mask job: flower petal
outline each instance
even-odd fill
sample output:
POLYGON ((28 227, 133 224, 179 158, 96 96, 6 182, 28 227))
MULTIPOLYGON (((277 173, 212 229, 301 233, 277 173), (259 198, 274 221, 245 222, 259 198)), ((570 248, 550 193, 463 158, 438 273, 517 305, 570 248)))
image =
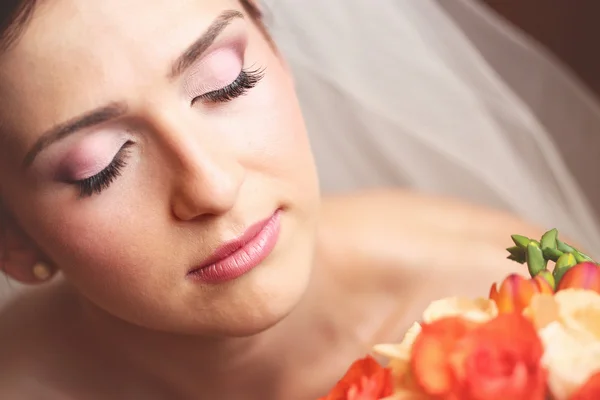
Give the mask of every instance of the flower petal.
POLYGON ((427 394, 435 396, 443 396, 450 393, 455 383, 448 364, 448 356, 453 350, 455 343, 469 333, 477 324, 459 317, 447 317, 422 326, 422 332, 417 338, 413 347, 411 366, 416 382, 427 394))
POLYGON ((497 315, 498 311, 495 302, 489 299, 482 298, 474 299, 459 297, 451 297, 432 302, 423 314, 423 322, 430 323, 439 319, 447 317, 458 316, 474 321, 483 322, 489 320, 497 315))
POLYGON ((572 289, 558 291, 554 297, 559 309, 559 316, 564 326, 578 336, 589 340, 600 341, 600 294, 592 290, 572 289))
POLYGON ((600 371, 595 373, 591 378, 570 397, 569 400, 596 400, 600 399, 600 371))
POLYGON ((549 372, 548 383, 550 389, 556 400, 566 400, 581 386, 590 378, 592 374, 600 369, 600 342, 589 340, 584 340, 575 335, 557 320, 538 332, 545 346, 545 351, 542 362, 549 372))

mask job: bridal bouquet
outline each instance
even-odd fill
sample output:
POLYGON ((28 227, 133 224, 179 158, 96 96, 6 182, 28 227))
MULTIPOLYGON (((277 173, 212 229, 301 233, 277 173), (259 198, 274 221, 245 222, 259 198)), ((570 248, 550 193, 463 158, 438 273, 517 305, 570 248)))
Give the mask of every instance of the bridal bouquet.
POLYGON ((425 311, 421 322, 415 323, 407 332, 401 343, 375 345, 374 353, 387 359, 386 365, 381 365, 370 355, 353 363, 345 375, 328 395, 318 400, 600 400, 600 266, 578 250, 558 239, 557 230, 545 232, 539 242, 520 235, 512 236, 515 246, 509 248, 509 259, 527 265, 530 277, 511 275, 498 285, 494 283, 491 287, 489 297, 477 299, 449 298, 433 302, 425 311), (554 264, 552 270, 548 269, 550 262, 554 264))

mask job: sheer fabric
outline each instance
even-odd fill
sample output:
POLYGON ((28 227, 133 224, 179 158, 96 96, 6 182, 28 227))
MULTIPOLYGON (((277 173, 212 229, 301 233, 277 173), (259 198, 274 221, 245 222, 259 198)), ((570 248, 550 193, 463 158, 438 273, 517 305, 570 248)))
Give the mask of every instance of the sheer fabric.
POLYGON ((594 208, 589 199, 598 198, 600 185, 594 185, 593 161, 600 153, 600 113, 595 100, 577 80, 551 56, 479 3, 468 0, 264 0, 266 16, 275 39, 293 70, 315 153, 324 192, 336 192, 375 186, 399 186, 456 197, 511 211, 545 227, 557 227, 598 257, 600 249, 599 204, 594 208), (577 182, 592 182, 584 187, 577 182))

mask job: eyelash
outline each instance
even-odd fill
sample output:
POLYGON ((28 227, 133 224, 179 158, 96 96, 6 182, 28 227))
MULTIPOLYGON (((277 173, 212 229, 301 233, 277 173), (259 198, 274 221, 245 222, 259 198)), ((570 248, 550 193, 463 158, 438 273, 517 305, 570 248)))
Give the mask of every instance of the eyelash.
MULTIPOLYGON (((129 148, 133 143, 128 141, 119 151, 109 165, 103 170, 97 174, 88 178, 82 180, 71 182, 79 188, 79 194, 81 198, 90 197, 95 194, 99 194, 110 186, 113 181, 121 175, 122 171, 127 166, 126 159, 129 153, 129 148)), ((223 103, 231 101, 245 94, 257 85, 264 76, 264 69, 257 69, 253 70, 242 70, 236 79, 229 85, 225 87, 202 95, 197 97, 192 100, 192 105, 197 101, 205 101, 213 103, 223 103)))
POLYGON ((126 142, 108 166, 103 170, 97 174, 88 178, 82 180, 71 182, 79 188, 79 194, 81 198, 90 197, 94 194, 98 194, 109 187, 112 182, 118 177, 120 176, 123 169, 126 165, 126 159, 129 153, 129 148, 134 142, 126 142))
POLYGON ((194 98, 191 103, 194 104, 198 101, 205 101, 213 103, 223 103, 231 101, 245 94, 259 83, 264 76, 264 69, 257 69, 253 70, 242 70, 236 79, 229 85, 223 88, 209 92, 194 98))

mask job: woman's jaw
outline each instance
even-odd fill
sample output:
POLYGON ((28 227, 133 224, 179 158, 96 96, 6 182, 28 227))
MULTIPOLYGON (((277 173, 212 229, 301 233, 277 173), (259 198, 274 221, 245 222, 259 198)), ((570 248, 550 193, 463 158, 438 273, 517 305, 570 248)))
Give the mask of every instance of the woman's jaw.
MULTIPOLYGON (((280 310, 267 316, 254 313, 254 325, 242 324, 233 327, 227 332, 223 330, 224 324, 220 324, 212 335, 204 328, 199 335, 191 331, 163 331, 149 329, 130 323, 100 309, 94 304, 81 297, 80 293, 68 285, 64 286, 68 291, 77 310, 80 332, 84 332, 83 337, 89 340, 87 346, 107 357, 109 363, 115 362, 131 371, 141 371, 154 377, 156 383, 174 390, 184 398, 194 398, 200 389, 205 394, 215 393, 219 396, 228 396, 228 390, 232 390, 231 399, 240 396, 234 391, 254 386, 255 393, 268 393, 282 389, 276 385, 288 372, 283 354, 292 357, 301 357, 305 351, 303 344, 319 342, 321 331, 315 328, 320 322, 321 315, 317 312, 327 301, 326 280, 329 279, 322 269, 317 268, 311 272, 305 290, 299 291, 298 301, 288 298, 288 308, 280 310)), ((249 307, 245 307, 244 312, 248 312, 249 307)))

